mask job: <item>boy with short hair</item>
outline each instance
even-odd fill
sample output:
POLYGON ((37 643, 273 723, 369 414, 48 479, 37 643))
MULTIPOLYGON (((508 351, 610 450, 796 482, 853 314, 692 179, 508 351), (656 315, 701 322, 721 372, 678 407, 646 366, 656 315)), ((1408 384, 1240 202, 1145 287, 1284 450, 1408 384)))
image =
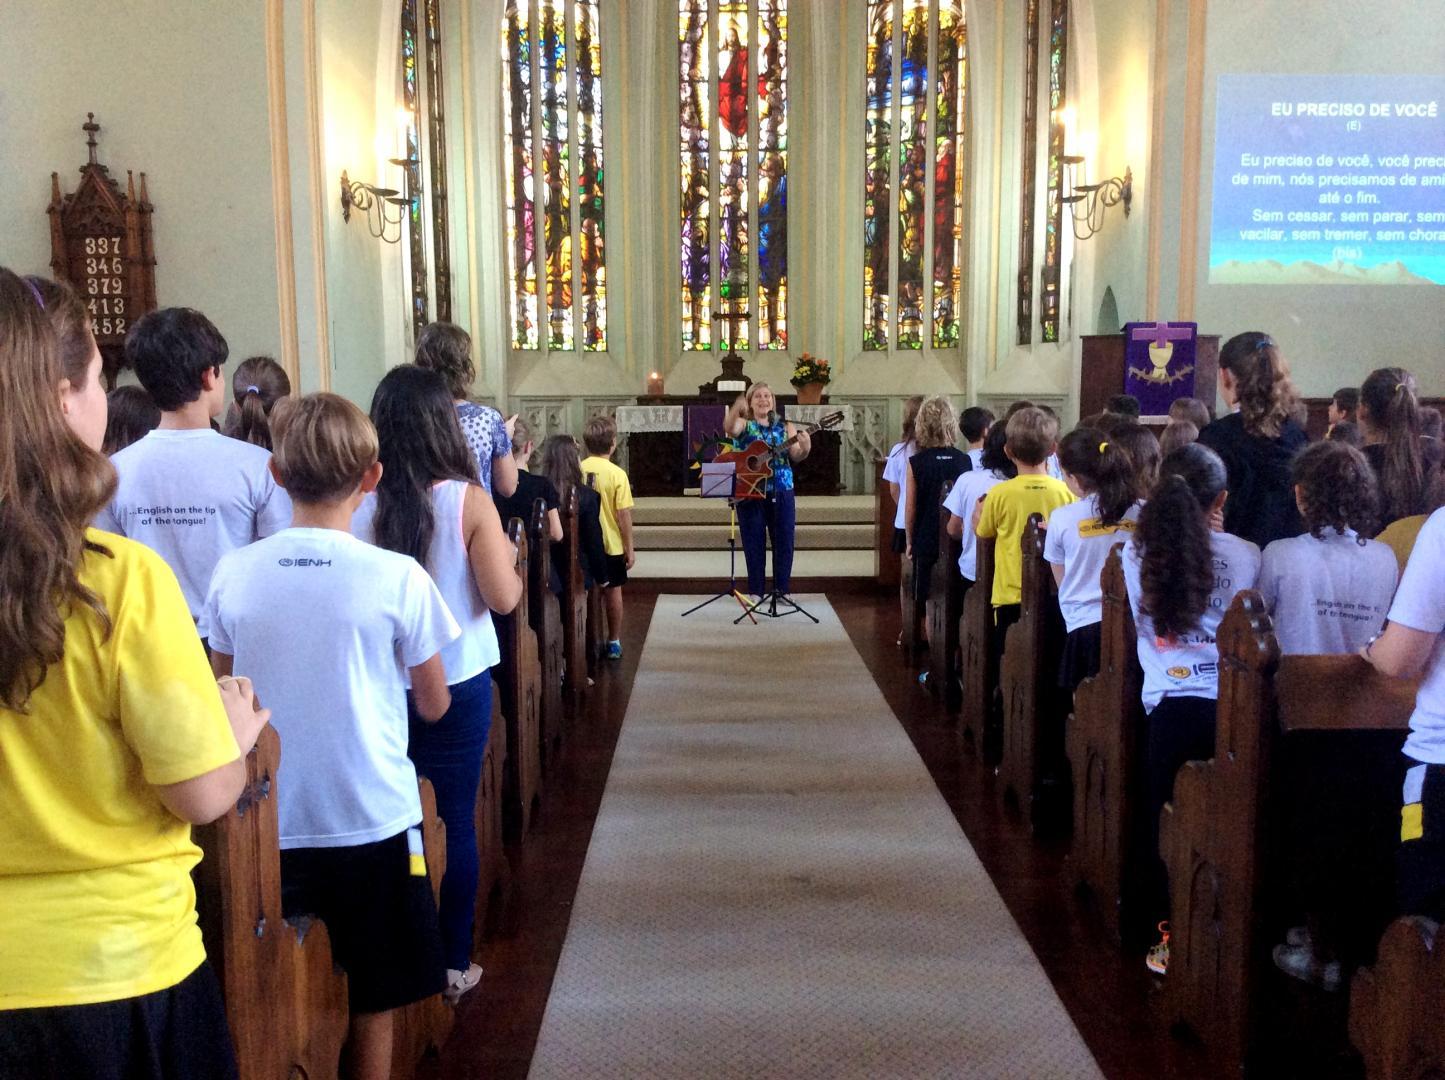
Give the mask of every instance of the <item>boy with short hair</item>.
POLYGON ((1198 431, 1202 431, 1212 420, 1208 407, 1199 399, 1192 397, 1183 397, 1175 399, 1171 404, 1168 413, 1169 421, 1186 421, 1193 424, 1198 431))
POLYGON ((291 503, 269 472, 270 453, 262 448, 223 436, 211 428, 211 421, 223 412, 230 394, 221 370, 228 356, 228 344, 214 325, 199 310, 168 307, 146 314, 133 325, 125 343, 126 359, 161 412, 159 426, 111 458, 120 480, 109 506, 97 516, 94 527, 136 539, 161 555, 175 573, 202 637, 209 635, 202 618, 207 586, 218 561, 226 553, 284 529, 291 519, 291 503))
POLYGON ((1327 420, 1330 428, 1341 423, 1356 423, 1361 391, 1355 387, 1345 387, 1336 390, 1327 408, 1327 420))
POLYGON ((1046 520, 1055 508, 1075 501, 1067 484, 1048 475, 1046 462, 1056 449, 1059 422, 1036 406, 1019 409, 1007 420, 1005 454, 1017 466, 1018 476, 998 484, 986 493, 975 512, 977 537, 996 538, 992 600, 997 630, 994 638, 1001 650, 1004 631, 1020 617, 1022 566, 1021 540, 1030 515, 1038 513, 1046 520))
POLYGON ((609 459, 616 448, 617 430, 615 422, 610 416, 600 415, 589 419, 584 429, 583 441, 589 455, 580 463, 584 476, 601 497, 601 521, 608 566, 608 578, 604 593, 610 637, 607 646, 607 658, 617 660, 623 655, 620 639, 623 622, 623 601, 622 588, 635 562, 631 514, 634 503, 628 475, 609 459))
POLYGON ((446 981, 442 941, 421 839, 422 811, 415 768, 408 756, 408 677, 415 711, 427 722, 436 722, 451 704, 440 650, 461 633, 428 572, 409 557, 367 544, 350 534, 352 514, 381 478, 376 430, 357 406, 334 394, 312 394, 300 399, 274 421, 275 453, 270 468, 290 493, 296 511, 291 528, 220 558, 205 604, 215 673, 247 675, 268 707, 282 743, 278 804, 284 915, 317 914, 327 925, 336 961, 347 971, 351 1017, 348 1072, 355 1077, 387 1077, 390 1071, 393 1011, 443 991, 446 981))
POLYGON ((1106 407, 1107 411, 1117 416, 1121 416, 1137 422, 1140 416, 1140 404, 1137 398, 1129 393, 1112 395, 1108 400, 1106 407))
POLYGON ((967 453, 973 470, 982 469, 983 445, 990 428, 995 421, 995 415, 987 409, 979 406, 973 406, 964 410, 959 421, 960 432, 967 443, 967 453))

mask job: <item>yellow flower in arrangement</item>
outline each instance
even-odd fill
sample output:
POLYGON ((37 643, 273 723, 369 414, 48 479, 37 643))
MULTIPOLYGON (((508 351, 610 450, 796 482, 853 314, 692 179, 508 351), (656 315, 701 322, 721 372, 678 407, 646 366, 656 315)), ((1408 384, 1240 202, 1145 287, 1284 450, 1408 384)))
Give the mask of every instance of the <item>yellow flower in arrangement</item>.
POLYGON ((831 381, 831 372, 828 360, 815 357, 805 351, 797 360, 790 382, 795 386, 800 387, 811 383, 826 384, 831 381))

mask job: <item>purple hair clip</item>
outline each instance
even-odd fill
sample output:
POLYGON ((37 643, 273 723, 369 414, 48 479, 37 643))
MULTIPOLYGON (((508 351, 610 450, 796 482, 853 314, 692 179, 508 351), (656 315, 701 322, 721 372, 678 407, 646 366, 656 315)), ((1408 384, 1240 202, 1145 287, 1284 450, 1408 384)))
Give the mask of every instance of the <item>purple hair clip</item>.
POLYGON ((39 308, 43 311, 45 310, 45 303, 41 293, 35 284, 28 276, 22 279, 30 290, 39 308))
POLYGON ((253 384, 245 387, 243 394, 243 396, 254 394, 259 395, 262 393, 258 386, 253 384))

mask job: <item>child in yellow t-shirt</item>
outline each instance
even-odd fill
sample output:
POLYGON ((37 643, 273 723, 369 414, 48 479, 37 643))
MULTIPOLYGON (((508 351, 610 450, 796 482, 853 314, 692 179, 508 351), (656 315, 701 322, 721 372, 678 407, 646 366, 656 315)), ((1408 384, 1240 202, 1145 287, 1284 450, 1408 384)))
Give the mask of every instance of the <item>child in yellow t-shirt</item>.
POLYGON ((1046 519, 1055 508, 1075 501, 1066 483, 1047 475, 1047 460, 1056 449, 1059 422, 1039 408, 1029 406, 1017 411, 1007 420, 1005 454, 1017 467, 1018 475, 993 487, 978 504, 976 534, 980 539, 996 538, 992 603, 995 612, 996 646, 1001 652, 1005 630, 1020 618, 1022 567, 1021 540, 1030 515, 1038 513, 1046 519))
POLYGON ((596 416, 588 421, 584 429, 583 441, 589 454, 580 464, 586 482, 599 493, 601 504, 600 516, 607 564, 607 581, 603 590, 609 630, 606 657, 616 660, 623 656, 620 639, 623 622, 623 601, 622 588, 635 562, 631 514, 634 501, 627 473, 609 459, 616 448, 617 432, 615 421, 608 416, 596 416))

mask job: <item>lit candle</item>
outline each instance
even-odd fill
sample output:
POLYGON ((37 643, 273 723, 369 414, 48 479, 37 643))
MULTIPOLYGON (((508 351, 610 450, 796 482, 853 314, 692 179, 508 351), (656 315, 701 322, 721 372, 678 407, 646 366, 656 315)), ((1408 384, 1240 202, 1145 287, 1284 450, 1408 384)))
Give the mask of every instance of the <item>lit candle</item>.
POLYGON ((647 391, 650 396, 661 396, 664 392, 664 385, 662 375, 658 372, 654 371, 649 374, 647 382, 647 391))

